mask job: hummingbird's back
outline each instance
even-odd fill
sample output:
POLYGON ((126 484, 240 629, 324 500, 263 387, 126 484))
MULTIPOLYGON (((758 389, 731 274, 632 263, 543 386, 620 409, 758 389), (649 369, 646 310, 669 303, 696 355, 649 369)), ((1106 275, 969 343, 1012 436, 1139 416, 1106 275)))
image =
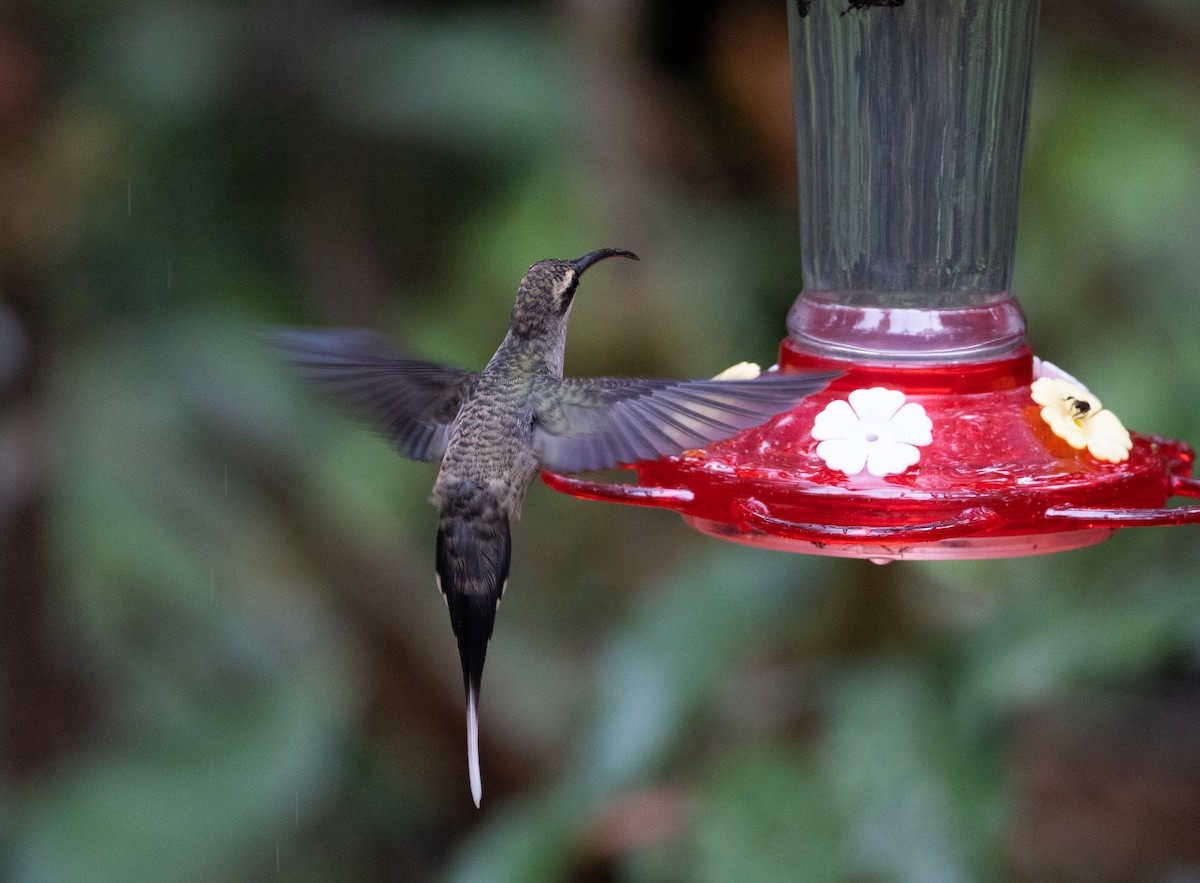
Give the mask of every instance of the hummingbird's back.
POLYGON ((473 395, 463 405, 455 422, 432 495, 434 503, 440 506, 461 496, 469 486, 469 493, 482 492, 492 497, 506 515, 518 515, 522 499, 538 468, 532 444, 533 416, 529 396, 531 385, 527 379, 490 366, 479 377, 473 395))

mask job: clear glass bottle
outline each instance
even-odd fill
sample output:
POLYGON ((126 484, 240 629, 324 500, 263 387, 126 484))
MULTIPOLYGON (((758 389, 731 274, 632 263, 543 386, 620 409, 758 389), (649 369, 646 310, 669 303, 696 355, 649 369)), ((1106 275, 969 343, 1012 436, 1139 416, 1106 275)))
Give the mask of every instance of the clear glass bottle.
POLYGON ((796 345, 815 354, 861 361, 950 362, 1003 358, 1024 341, 1025 320, 1010 290, 1038 0, 911 0, 905 6, 847 9, 840 0, 789 1, 788 8, 794 84, 804 288, 788 316, 788 334, 796 345))

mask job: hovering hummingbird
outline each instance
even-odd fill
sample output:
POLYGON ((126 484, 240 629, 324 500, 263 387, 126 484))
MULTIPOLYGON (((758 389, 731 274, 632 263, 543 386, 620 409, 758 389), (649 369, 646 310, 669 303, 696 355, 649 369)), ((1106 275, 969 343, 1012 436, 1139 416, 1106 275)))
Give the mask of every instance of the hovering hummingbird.
POLYGON ((520 282, 507 336, 481 373, 400 357, 376 333, 360 330, 274 330, 268 338, 306 377, 380 427, 400 453, 417 460, 442 462, 430 499, 438 511, 435 575, 448 607, 460 655, 466 695, 469 781, 476 808, 482 796, 478 751, 478 705, 482 671, 497 609, 507 584, 510 561, 510 518, 517 517, 525 494, 538 469, 573 472, 605 469, 675 454, 726 438, 795 406, 802 398, 825 387, 835 373, 764 374, 753 380, 676 380, 629 378, 563 378, 564 348, 570 309, 582 274, 595 263, 608 257, 638 258, 629 251, 606 247, 573 260, 546 259, 533 264, 520 282))

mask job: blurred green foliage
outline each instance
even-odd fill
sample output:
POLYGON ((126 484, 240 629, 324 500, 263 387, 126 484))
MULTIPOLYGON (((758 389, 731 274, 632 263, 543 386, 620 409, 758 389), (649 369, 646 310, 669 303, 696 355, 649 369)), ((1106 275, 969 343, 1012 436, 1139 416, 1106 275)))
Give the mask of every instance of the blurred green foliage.
MULTIPOLYGON (((567 372, 706 376, 743 357, 770 363, 799 280, 781 3, 641 3, 55 2, 0 7, 0 733, 0 879, 24 883, 241 880, 780 881, 1163 880, 1200 869, 1196 838, 1148 842, 1138 831, 1179 824, 1176 804, 1104 817, 1127 793, 1122 769, 1200 805, 1200 746, 1178 722, 1199 709, 1200 536, 1193 527, 1125 532, 1100 547, 1045 558, 888 566, 754 551, 702 538, 665 513, 587 504, 535 488, 515 532, 516 555, 483 689, 484 810, 470 811, 462 747, 462 696, 452 636, 432 578, 431 466, 408 463, 287 377, 255 337, 262 322, 367 325, 386 330, 416 355, 477 367, 501 338, 516 281, 533 260, 615 245, 637 250, 643 262, 591 275, 574 313, 567 372), (1110 790, 1090 793, 1067 731, 1102 741, 1124 719, 1104 768, 1110 790), (1165 696, 1159 717, 1118 718, 1128 696, 1165 696), (1078 831, 1036 821, 1068 818, 1072 800, 1096 812, 1078 831), (1157 734, 1182 752, 1156 780, 1157 734)), ((1037 352, 1081 375, 1132 428, 1199 441, 1200 14, 1167 2, 1046 0, 1027 164, 1016 286, 1037 352)))

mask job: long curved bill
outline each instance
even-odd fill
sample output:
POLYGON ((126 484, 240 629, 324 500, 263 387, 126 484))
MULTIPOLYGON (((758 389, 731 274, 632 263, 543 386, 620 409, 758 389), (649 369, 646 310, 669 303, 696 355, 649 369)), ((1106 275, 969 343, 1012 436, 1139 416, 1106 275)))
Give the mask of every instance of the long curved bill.
POLYGON ((582 274, 591 265, 601 260, 611 257, 624 257, 634 260, 639 260, 636 254, 624 249, 612 248, 605 248, 593 251, 579 258, 569 262, 575 269, 578 274, 582 274))

